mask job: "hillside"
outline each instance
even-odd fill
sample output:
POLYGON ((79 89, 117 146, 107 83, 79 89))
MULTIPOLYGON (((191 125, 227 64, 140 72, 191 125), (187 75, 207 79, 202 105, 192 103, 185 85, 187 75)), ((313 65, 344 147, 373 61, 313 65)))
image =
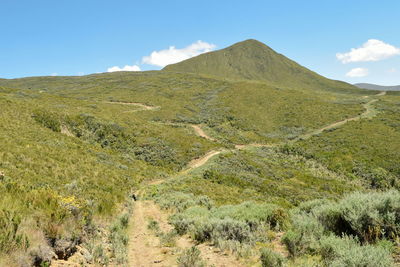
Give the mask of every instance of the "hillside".
POLYGON ((372 90, 387 91, 396 91, 400 90, 400 85, 396 86, 383 86, 374 84, 364 83, 358 83, 353 85, 359 88, 372 90))
POLYGON ((227 48, 225 57, 221 51, 215 51, 215 71, 233 74, 228 78, 201 72, 166 71, 171 67, 209 57, 209 53, 169 67, 162 71, 108 73, 70 77, 32 77, 17 79, 0 79, 0 243, 0 266, 129 266, 143 264, 151 266, 195 266, 193 262, 219 266, 272 266, 271 261, 283 262, 289 266, 340 266, 345 262, 362 262, 364 266, 391 266, 399 256, 398 229, 400 203, 399 184, 400 139, 399 96, 363 89, 324 78, 304 68, 257 41, 249 40, 227 48), (237 68, 243 61, 248 69, 237 68), (268 68, 256 67, 267 62, 268 68))
POLYGON ((328 79, 306 68, 278 53, 266 45, 256 40, 250 39, 220 50, 207 53, 198 56, 178 63, 166 66, 162 71, 196 73, 236 80, 255 80, 266 81, 276 86, 289 86, 293 88, 308 89, 331 90, 350 90, 356 88, 352 85, 342 82, 328 79))

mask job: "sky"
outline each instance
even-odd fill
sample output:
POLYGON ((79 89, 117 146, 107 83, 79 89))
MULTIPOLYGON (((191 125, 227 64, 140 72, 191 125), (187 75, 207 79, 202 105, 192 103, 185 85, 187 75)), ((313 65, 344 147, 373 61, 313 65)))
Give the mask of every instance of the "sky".
POLYGON ((114 1, 90 0, 0 0, 0 78, 14 78, 30 76, 65 75, 85 75, 93 73, 124 70, 131 71, 157 70, 166 65, 206 52, 222 48, 246 39, 257 39, 300 64, 329 78, 347 81, 351 83, 364 82, 386 85, 400 85, 400 1, 396 0, 345 0, 291 0, 269 1, 205 0, 199 1, 181 0, 114 1))

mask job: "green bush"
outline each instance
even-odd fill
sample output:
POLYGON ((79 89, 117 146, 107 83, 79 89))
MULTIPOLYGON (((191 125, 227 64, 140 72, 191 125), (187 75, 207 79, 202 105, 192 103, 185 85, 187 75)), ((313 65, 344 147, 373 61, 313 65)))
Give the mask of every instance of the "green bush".
POLYGON ((160 245, 166 247, 174 247, 176 244, 176 238, 177 234, 176 231, 172 230, 173 231, 165 232, 167 233, 162 232, 158 234, 158 236, 160 240, 160 245))
POLYGON ((33 113, 33 117, 37 122, 50 129, 56 132, 60 132, 61 131, 61 127, 60 116, 57 114, 49 111, 43 110, 35 110, 33 113))
POLYGON ((383 238, 394 239, 400 235, 400 192, 392 190, 385 192, 353 193, 336 202, 332 201, 314 201, 301 205, 292 213, 305 213, 319 221, 325 230, 335 233, 339 236, 344 234, 357 236, 362 242, 374 242, 383 238))
POLYGON ((13 250, 19 248, 25 249, 29 247, 29 242, 26 236, 18 231, 20 227, 21 219, 19 215, 14 212, 6 210, 0 210, 0 254, 4 252, 8 252, 13 250))
POLYGON ((236 205, 225 205, 212 210, 212 216, 218 218, 231 218, 239 221, 246 222, 253 231, 262 225, 267 225, 274 229, 279 230, 284 229, 287 223, 287 215, 283 209, 276 205, 265 203, 267 204, 260 204, 252 202, 246 202, 236 205))
POLYGON ((206 265, 201 257, 201 253, 199 249, 194 246, 188 249, 187 249, 178 257, 177 262, 179 267, 205 267, 206 265))
POLYGON ((327 266, 332 267, 352 266, 357 267, 387 267, 394 266, 393 260, 389 251, 382 247, 378 246, 367 245, 361 246, 357 239, 347 236, 341 238, 336 236, 331 235, 321 239, 321 254, 327 266))
POLYGON ((268 248, 264 248, 260 250, 260 258, 262 265, 262 267, 283 267, 284 265, 284 257, 268 248))
POLYGON ((218 244, 218 240, 229 240, 236 241, 240 243, 253 243, 256 241, 263 241, 265 238, 265 229, 282 229, 287 223, 287 216, 282 209, 275 205, 267 204, 260 204, 252 202, 247 202, 237 205, 229 205, 217 207, 209 209, 209 202, 207 198, 197 197, 190 198, 188 194, 175 193, 170 202, 167 197, 160 201, 164 207, 174 206, 183 211, 177 213, 170 217, 169 221, 174 227, 178 234, 190 233, 194 239, 200 242, 211 241, 218 244), (202 204, 206 206, 188 206, 193 205, 202 204))
POLYGON ((306 253, 316 253, 319 247, 319 240, 322 236, 324 231, 323 227, 315 218, 305 214, 296 214, 292 216, 292 230, 287 231, 282 240, 286 246, 291 256, 294 257, 306 253))
POLYGON ((198 206, 206 207, 207 209, 211 209, 214 205, 212 200, 206 196, 196 196, 192 194, 188 194, 180 192, 171 192, 173 193, 163 194, 157 197, 156 200, 157 204, 159 204, 161 208, 166 209, 174 209, 179 212, 181 212, 189 208, 189 207, 198 206))
POLYGON ((211 239, 214 240, 222 239, 225 240, 233 240, 237 241, 241 243, 246 243, 250 241, 252 237, 252 234, 249 225, 244 222, 239 221, 228 218, 225 219, 215 220, 211 222, 211 228, 212 230, 211 235, 211 239))

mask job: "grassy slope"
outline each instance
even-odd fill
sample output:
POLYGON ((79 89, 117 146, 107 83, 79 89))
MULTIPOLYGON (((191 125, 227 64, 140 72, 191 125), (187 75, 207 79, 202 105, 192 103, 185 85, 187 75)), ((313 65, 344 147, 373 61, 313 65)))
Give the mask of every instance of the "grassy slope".
MULTIPOLYGON (((2 211, 19 213, 20 218, 39 226, 30 232, 20 230, 31 238, 38 232, 55 239, 81 237, 91 219, 108 217, 118 212, 117 208, 141 180, 168 176, 183 167, 189 160, 221 146, 231 147, 234 143, 271 142, 284 141, 303 133, 363 112, 359 91, 343 94, 330 91, 304 90, 298 87, 292 88, 274 86, 268 83, 248 81, 225 81, 200 75, 164 72, 145 72, 141 73, 114 73, 76 77, 42 77, 0 81, 0 85, 7 86, 15 89, 0 87, 1 115, 1 135, 0 171, 6 173, 0 189, 4 197, 0 203, 2 211), (70 132, 77 130, 89 131, 80 138, 67 136, 43 126, 31 116, 38 110, 50 115, 50 119, 66 125, 70 132), (123 138, 132 150, 104 142, 104 137, 89 127, 94 126, 112 130, 105 138, 123 138), (221 141, 213 143, 197 136, 185 123, 202 123, 209 134, 221 141), (139 102, 161 108, 143 112, 139 107, 106 103, 108 101, 139 102), (82 114, 90 115, 96 122, 92 125, 74 125, 81 122, 82 114), (78 217, 71 212, 70 206, 79 208, 78 217), (146 155, 145 159, 136 153, 138 147, 146 155), (176 126, 164 124, 171 121, 181 123, 176 126)), ((361 187, 349 180, 350 174, 339 175, 314 162, 322 162, 335 171, 343 171, 331 164, 332 155, 336 155, 343 166, 352 162, 351 157, 360 157, 360 151, 364 151, 366 162, 378 160, 374 166, 379 166, 389 154, 393 159, 381 165, 396 175, 397 154, 382 143, 390 127, 392 144, 397 145, 397 98, 391 96, 381 103, 376 103, 384 112, 371 121, 352 122, 340 129, 303 142, 300 146, 306 150, 305 157, 268 149, 225 153, 203 168, 190 175, 172 181, 176 183, 161 189, 168 191, 179 190, 209 196, 219 204, 238 203, 245 200, 270 201, 288 207, 305 200, 323 197, 336 198, 343 193, 361 187), (341 132, 345 131, 344 135, 334 136, 331 141, 331 156, 318 147, 324 147, 317 141, 341 132), (365 139, 367 135, 374 149, 358 147, 358 143, 365 139), (368 126, 357 135, 352 134, 359 124, 368 126), (309 153, 315 156, 314 160, 307 160, 309 153), (361 139, 357 141, 344 142, 353 138, 361 139)))
POLYGON ((357 88, 349 84, 343 82, 331 80, 321 76, 316 73, 309 70, 295 62, 276 52, 261 42, 254 40, 247 40, 235 44, 222 50, 206 53, 196 57, 174 64, 166 66, 163 71, 197 73, 220 77, 225 79, 244 80, 261 80, 280 87, 285 86, 304 90, 315 89, 319 90, 352 91, 357 91, 357 88))
POLYGON ((61 96, 91 101, 113 101, 139 102, 161 107, 159 110, 139 113, 144 121, 169 121, 207 124, 215 135, 229 142, 242 143, 277 140, 293 137, 302 133, 362 112, 357 90, 354 96, 318 91, 291 89, 283 89, 260 82, 229 82, 192 74, 181 74, 162 72, 145 72, 143 73, 113 73, 80 77, 41 77, 2 81, 1 84, 11 87, 38 90, 61 96))
POLYGON ((319 198, 336 198, 344 193, 361 188, 360 186, 347 180, 344 176, 340 176, 328 170, 322 165, 300 156, 291 156, 271 148, 254 148, 252 149, 224 153, 205 166, 194 171, 189 174, 172 179, 158 188, 161 195, 168 192, 175 191, 207 196, 214 200, 218 205, 237 204, 246 201, 271 202, 286 207, 290 207, 304 201, 319 198))
MULTIPOLYGON (((400 122, 398 117, 400 98, 397 96, 387 96, 381 101, 375 104, 380 112, 377 116, 371 119, 358 121, 349 123, 338 129, 326 133, 320 136, 316 136, 308 140, 298 143, 295 147, 302 153, 315 158, 322 162, 333 170, 364 177, 370 183, 382 176, 390 180, 398 180, 400 176, 399 162, 400 158, 400 127, 399 129, 400 122)), ((381 186, 385 187, 390 186, 382 184, 381 186)))

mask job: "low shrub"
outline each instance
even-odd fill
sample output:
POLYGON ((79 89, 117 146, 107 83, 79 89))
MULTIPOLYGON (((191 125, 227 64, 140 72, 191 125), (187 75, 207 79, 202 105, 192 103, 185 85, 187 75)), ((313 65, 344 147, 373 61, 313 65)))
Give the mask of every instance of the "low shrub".
POLYGON ((162 232, 158 234, 158 236, 160 240, 160 245, 164 247, 174 247, 176 244, 176 239, 177 233, 173 230, 165 233, 162 232))
POLYGON ((341 200, 337 202, 315 201, 301 205, 291 214, 305 213, 319 221, 326 231, 330 231, 340 236, 343 234, 357 236, 361 242, 375 242, 381 239, 386 238, 394 240, 400 235, 400 192, 393 190, 385 192, 353 193, 345 197, 341 200))
POLYGON ((188 249, 187 249, 178 257, 177 262, 179 267, 205 267, 206 265, 201 257, 201 253, 199 249, 194 246, 188 249))
POLYGON ((260 250, 260 258, 262 266, 263 267, 283 267, 284 265, 285 260, 284 260, 283 256, 267 248, 264 248, 260 250))
POLYGON ((8 252, 17 248, 25 249, 29 247, 29 241, 27 237, 23 234, 19 233, 19 230, 21 222, 21 217, 17 214, 13 212, 6 210, 0 210, 0 254, 4 252, 8 252))
POLYGON ((182 212, 190 207, 197 206, 205 207, 210 210, 214 205, 212 200, 206 196, 195 196, 192 194, 188 194, 180 192, 172 192, 174 193, 165 194, 158 196, 156 200, 157 204, 159 204, 161 208, 166 209, 174 209, 179 212, 182 212))
MULTIPOLYGON (((270 229, 282 229, 287 223, 287 216, 282 209, 275 205, 265 204, 259 204, 251 202, 247 202, 237 205, 229 205, 211 208, 203 206, 194 206, 187 208, 181 212, 179 212, 170 217, 170 222, 175 228, 178 234, 183 234, 188 233, 198 242, 212 241, 216 244, 223 240, 249 244, 258 241, 265 241, 267 238, 265 233, 270 229)), ((199 203, 198 199, 203 199, 203 203, 210 203, 202 198, 189 199, 186 194, 175 194, 179 197, 172 198, 179 201, 167 201, 167 206, 174 202, 177 207, 187 207, 189 203, 193 205, 199 203)))
POLYGON ((129 240, 127 229, 129 221, 129 213, 125 213, 119 217, 111 227, 110 230, 109 240, 111 245, 111 257, 115 259, 117 263, 122 264, 127 262, 127 248, 129 240))
POLYGON ((297 214, 292 216, 292 224, 293 228, 286 233, 283 237, 282 241, 286 246, 291 256, 294 257, 305 253, 309 253, 313 254, 318 250, 319 246, 319 240, 322 236, 324 232, 323 227, 320 222, 313 217, 305 214, 297 214))
POLYGON ((46 127, 56 132, 60 132, 61 130, 61 123, 60 116, 52 112, 51 112, 44 110, 35 110, 33 113, 33 118, 39 123, 45 127, 46 127))
POLYGON ((222 206, 213 210, 212 211, 213 216, 219 218, 230 218, 241 221, 246 222, 253 231, 262 225, 267 225, 274 229, 279 230, 284 229, 287 224, 287 215, 283 209, 276 205, 270 204, 260 204, 252 202, 245 202, 238 205, 228 205, 222 206))
POLYGON ((324 261, 327 266, 332 267, 350 266, 359 267, 387 267, 394 266, 393 260, 388 250, 380 246, 366 245, 362 246, 357 239, 347 236, 343 236, 342 238, 331 235, 321 239, 321 254, 324 261))

